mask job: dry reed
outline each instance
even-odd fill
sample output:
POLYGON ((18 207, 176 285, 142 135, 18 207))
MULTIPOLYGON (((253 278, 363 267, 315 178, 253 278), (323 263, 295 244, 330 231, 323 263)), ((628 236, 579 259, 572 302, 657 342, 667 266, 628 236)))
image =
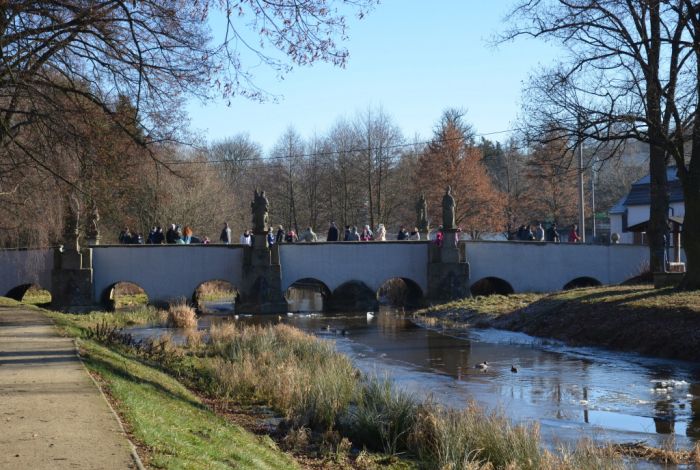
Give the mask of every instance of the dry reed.
POLYGON ((197 328, 197 319, 195 310, 184 302, 172 304, 165 313, 159 313, 159 317, 162 323, 165 323, 168 327, 181 328, 197 328))

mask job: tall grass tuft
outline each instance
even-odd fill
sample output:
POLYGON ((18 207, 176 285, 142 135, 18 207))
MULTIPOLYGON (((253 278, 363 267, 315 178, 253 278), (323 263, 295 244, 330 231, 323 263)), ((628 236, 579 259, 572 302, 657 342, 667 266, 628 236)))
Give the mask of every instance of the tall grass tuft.
POLYGON ((435 468, 460 469, 477 463, 482 464, 490 463, 495 468, 513 468, 534 470, 545 468, 549 458, 547 453, 540 448, 539 428, 534 424, 529 426, 515 425, 498 412, 486 413, 471 403, 467 408, 462 410, 446 409, 433 405, 424 405, 418 415, 415 431, 411 437, 413 446, 421 460, 431 463, 435 468))
POLYGON ((294 427, 307 426, 316 429, 326 430, 334 427, 339 416, 345 414, 351 401, 355 398, 358 384, 354 368, 349 358, 336 352, 332 343, 321 341, 297 329, 286 325, 237 327, 230 324, 212 327, 207 352, 217 357, 212 361, 212 370, 218 394, 243 402, 268 403, 283 414, 294 427))
POLYGON ((197 328, 197 319, 195 310, 184 302, 180 302, 171 305, 168 309, 167 314, 163 314, 159 317, 167 326, 177 328, 197 328))
POLYGON ((573 450, 566 448, 559 448, 559 456, 550 458, 548 469, 557 470, 576 470, 580 469, 603 470, 619 470, 625 468, 623 461, 620 459, 616 448, 610 445, 601 447, 589 439, 582 439, 573 450))
POLYGON ((394 454, 407 451, 409 439, 414 430, 418 414, 419 405, 415 398, 403 391, 394 389, 389 379, 372 377, 363 384, 360 396, 356 406, 352 410, 350 414, 350 433, 356 443, 364 445, 370 449, 379 450, 389 454, 394 454))

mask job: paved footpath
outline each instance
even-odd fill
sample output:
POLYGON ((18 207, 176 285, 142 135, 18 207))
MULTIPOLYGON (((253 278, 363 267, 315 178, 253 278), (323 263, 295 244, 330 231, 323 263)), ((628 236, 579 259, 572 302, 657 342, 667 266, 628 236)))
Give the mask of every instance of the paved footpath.
POLYGON ((122 469, 137 468, 132 453, 132 447, 105 399, 77 357, 75 345, 71 339, 59 336, 51 321, 39 312, 19 307, 0 307, 0 469, 122 469))

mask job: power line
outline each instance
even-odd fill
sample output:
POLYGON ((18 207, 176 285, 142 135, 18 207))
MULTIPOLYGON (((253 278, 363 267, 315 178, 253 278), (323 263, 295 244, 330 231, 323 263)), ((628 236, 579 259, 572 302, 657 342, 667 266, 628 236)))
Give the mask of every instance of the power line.
MULTIPOLYGON (((246 162, 251 161, 263 163, 267 161, 329 156, 379 150, 389 150, 412 147, 431 144, 451 142, 457 140, 465 140, 463 136, 447 139, 431 139, 431 140, 384 146, 354 148, 339 150, 334 150, 319 152, 291 154, 273 156, 269 156, 262 158, 244 158, 236 160, 182 160, 162 161, 163 164, 169 165, 192 164, 207 164, 232 163, 246 162)), ((521 130, 516 128, 490 132, 474 134, 474 137, 482 137, 513 132, 521 130)))

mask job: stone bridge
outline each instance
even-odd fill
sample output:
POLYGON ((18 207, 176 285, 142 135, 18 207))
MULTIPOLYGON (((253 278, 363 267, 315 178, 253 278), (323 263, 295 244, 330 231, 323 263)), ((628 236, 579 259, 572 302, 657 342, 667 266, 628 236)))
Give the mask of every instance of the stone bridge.
POLYGON ((305 243, 250 247, 239 245, 102 245, 82 250, 80 257, 75 258, 50 250, 0 250, 0 294, 20 299, 29 286, 38 285, 51 291, 55 307, 65 309, 85 309, 107 304, 115 284, 129 281, 142 287, 152 303, 167 302, 179 298, 192 298, 198 286, 208 281, 217 280, 229 282, 239 291, 238 311, 277 313, 286 311, 285 291, 294 286, 313 286, 323 292, 329 306, 341 309, 375 304, 378 290, 390 279, 402 279, 421 303, 438 302, 471 294, 526 292, 549 292, 577 286, 620 283, 638 274, 648 263, 648 247, 632 245, 583 245, 528 242, 498 242, 476 241, 461 242, 458 248, 446 246, 441 248, 427 242, 407 242, 388 242, 305 243))

